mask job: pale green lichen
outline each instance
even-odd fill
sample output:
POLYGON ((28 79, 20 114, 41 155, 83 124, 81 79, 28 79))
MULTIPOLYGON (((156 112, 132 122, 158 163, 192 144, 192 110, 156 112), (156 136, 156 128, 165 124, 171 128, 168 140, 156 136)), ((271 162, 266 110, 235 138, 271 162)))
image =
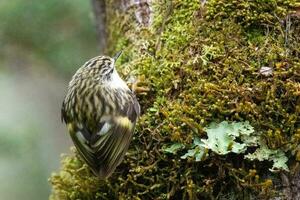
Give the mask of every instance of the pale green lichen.
POLYGON ((273 162, 273 165, 270 171, 274 171, 273 172, 282 170, 289 171, 287 164, 288 159, 283 151, 279 149, 275 150, 269 149, 265 144, 261 144, 259 148, 253 153, 250 153, 246 155, 245 156, 246 159, 255 160, 264 161, 268 160, 273 162))
POLYGON ((178 151, 184 147, 184 145, 180 143, 175 143, 167 147, 163 148, 163 151, 167 153, 169 153, 176 154, 177 152, 178 151))
POLYGON ((229 123, 226 121, 224 121, 218 124, 216 123, 212 123, 206 128, 204 128, 207 134, 208 139, 204 139, 200 140, 203 142, 203 147, 207 148, 218 154, 223 155, 227 154, 231 152, 236 153, 244 153, 247 148, 247 144, 243 142, 245 141, 239 142, 236 141, 236 137, 242 139, 244 135, 245 136, 254 138, 257 136, 252 135, 250 136, 254 131, 252 126, 250 126, 249 122, 239 122, 229 123))
MULTIPOLYGON (((220 155, 225 155, 231 153, 241 154, 245 154, 248 148, 257 148, 255 152, 246 154, 244 158, 251 160, 268 161, 272 161, 273 165, 270 171, 275 172, 282 170, 289 171, 287 164, 288 159, 285 154, 280 148, 275 150, 269 149, 262 139, 258 135, 258 133, 255 133, 254 128, 247 122, 236 122, 228 123, 226 120, 220 123, 213 122, 209 126, 204 128, 208 138, 206 139, 201 139, 197 137, 194 137, 193 145, 189 148, 187 153, 186 153, 180 157, 181 159, 194 158, 196 162, 204 160, 208 155, 208 150, 209 150, 220 155), (235 141, 239 140, 240 142, 235 141)), ((177 154, 177 152, 185 147, 182 143, 175 143, 164 149, 163 150, 168 153, 177 154)))
POLYGON ((180 157, 182 159, 187 159, 188 157, 195 158, 196 163, 197 162, 201 161, 205 159, 207 155, 207 151, 204 147, 203 148, 204 144, 198 137, 195 137, 194 140, 193 145, 191 149, 189 149, 187 153, 180 157))

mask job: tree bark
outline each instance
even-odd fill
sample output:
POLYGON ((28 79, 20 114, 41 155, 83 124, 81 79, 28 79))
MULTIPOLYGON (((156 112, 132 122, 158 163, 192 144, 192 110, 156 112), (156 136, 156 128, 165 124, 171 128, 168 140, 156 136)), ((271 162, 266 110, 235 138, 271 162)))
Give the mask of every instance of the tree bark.
POLYGON ((97 32, 98 44, 100 51, 100 53, 104 53, 107 45, 107 40, 106 21, 106 5, 105 0, 93 0, 91 1, 94 15, 95 21, 94 19, 95 27, 97 32))

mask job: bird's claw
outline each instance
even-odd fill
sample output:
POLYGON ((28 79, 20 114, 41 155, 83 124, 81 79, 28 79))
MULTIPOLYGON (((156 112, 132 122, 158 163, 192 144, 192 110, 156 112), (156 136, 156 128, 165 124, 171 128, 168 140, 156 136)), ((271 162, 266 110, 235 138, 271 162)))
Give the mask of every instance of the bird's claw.
POLYGON ((147 84, 145 80, 145 76, 139 76, 132 81, 128 83, 128 85, 131 90, 137 94, 146 95, 150 90, 150 88, 145 84, 147 84))

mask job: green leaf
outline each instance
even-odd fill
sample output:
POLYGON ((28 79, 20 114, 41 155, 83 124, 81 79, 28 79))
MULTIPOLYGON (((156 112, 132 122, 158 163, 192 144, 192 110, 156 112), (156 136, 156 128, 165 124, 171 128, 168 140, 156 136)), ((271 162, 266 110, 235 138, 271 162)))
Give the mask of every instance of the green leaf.
POLYGON ((179 143, 175 143, 169 146, 170 147, 163 148, 163 151, 169 153, 176 154, 178 150, 182 149, 184 146, 183 144, 179 143))

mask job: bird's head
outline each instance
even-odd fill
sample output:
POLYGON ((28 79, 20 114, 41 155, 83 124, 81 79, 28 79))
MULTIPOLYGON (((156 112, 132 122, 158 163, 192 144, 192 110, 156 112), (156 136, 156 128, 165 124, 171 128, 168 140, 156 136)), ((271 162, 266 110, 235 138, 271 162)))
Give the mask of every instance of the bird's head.
POLYGON ((106 56, 99 56, 92 59, 85 63, 83 67, 83 71, 88 71, 89 74, 93 73, 92 74, 95 76, 100 78, 100 79, 104 81, 106 80, 110 80, 114 72, 116 73, 115 70, 115 63, 119 57, 121 55, 122 51, 120 51, 112 57, 106 56))

